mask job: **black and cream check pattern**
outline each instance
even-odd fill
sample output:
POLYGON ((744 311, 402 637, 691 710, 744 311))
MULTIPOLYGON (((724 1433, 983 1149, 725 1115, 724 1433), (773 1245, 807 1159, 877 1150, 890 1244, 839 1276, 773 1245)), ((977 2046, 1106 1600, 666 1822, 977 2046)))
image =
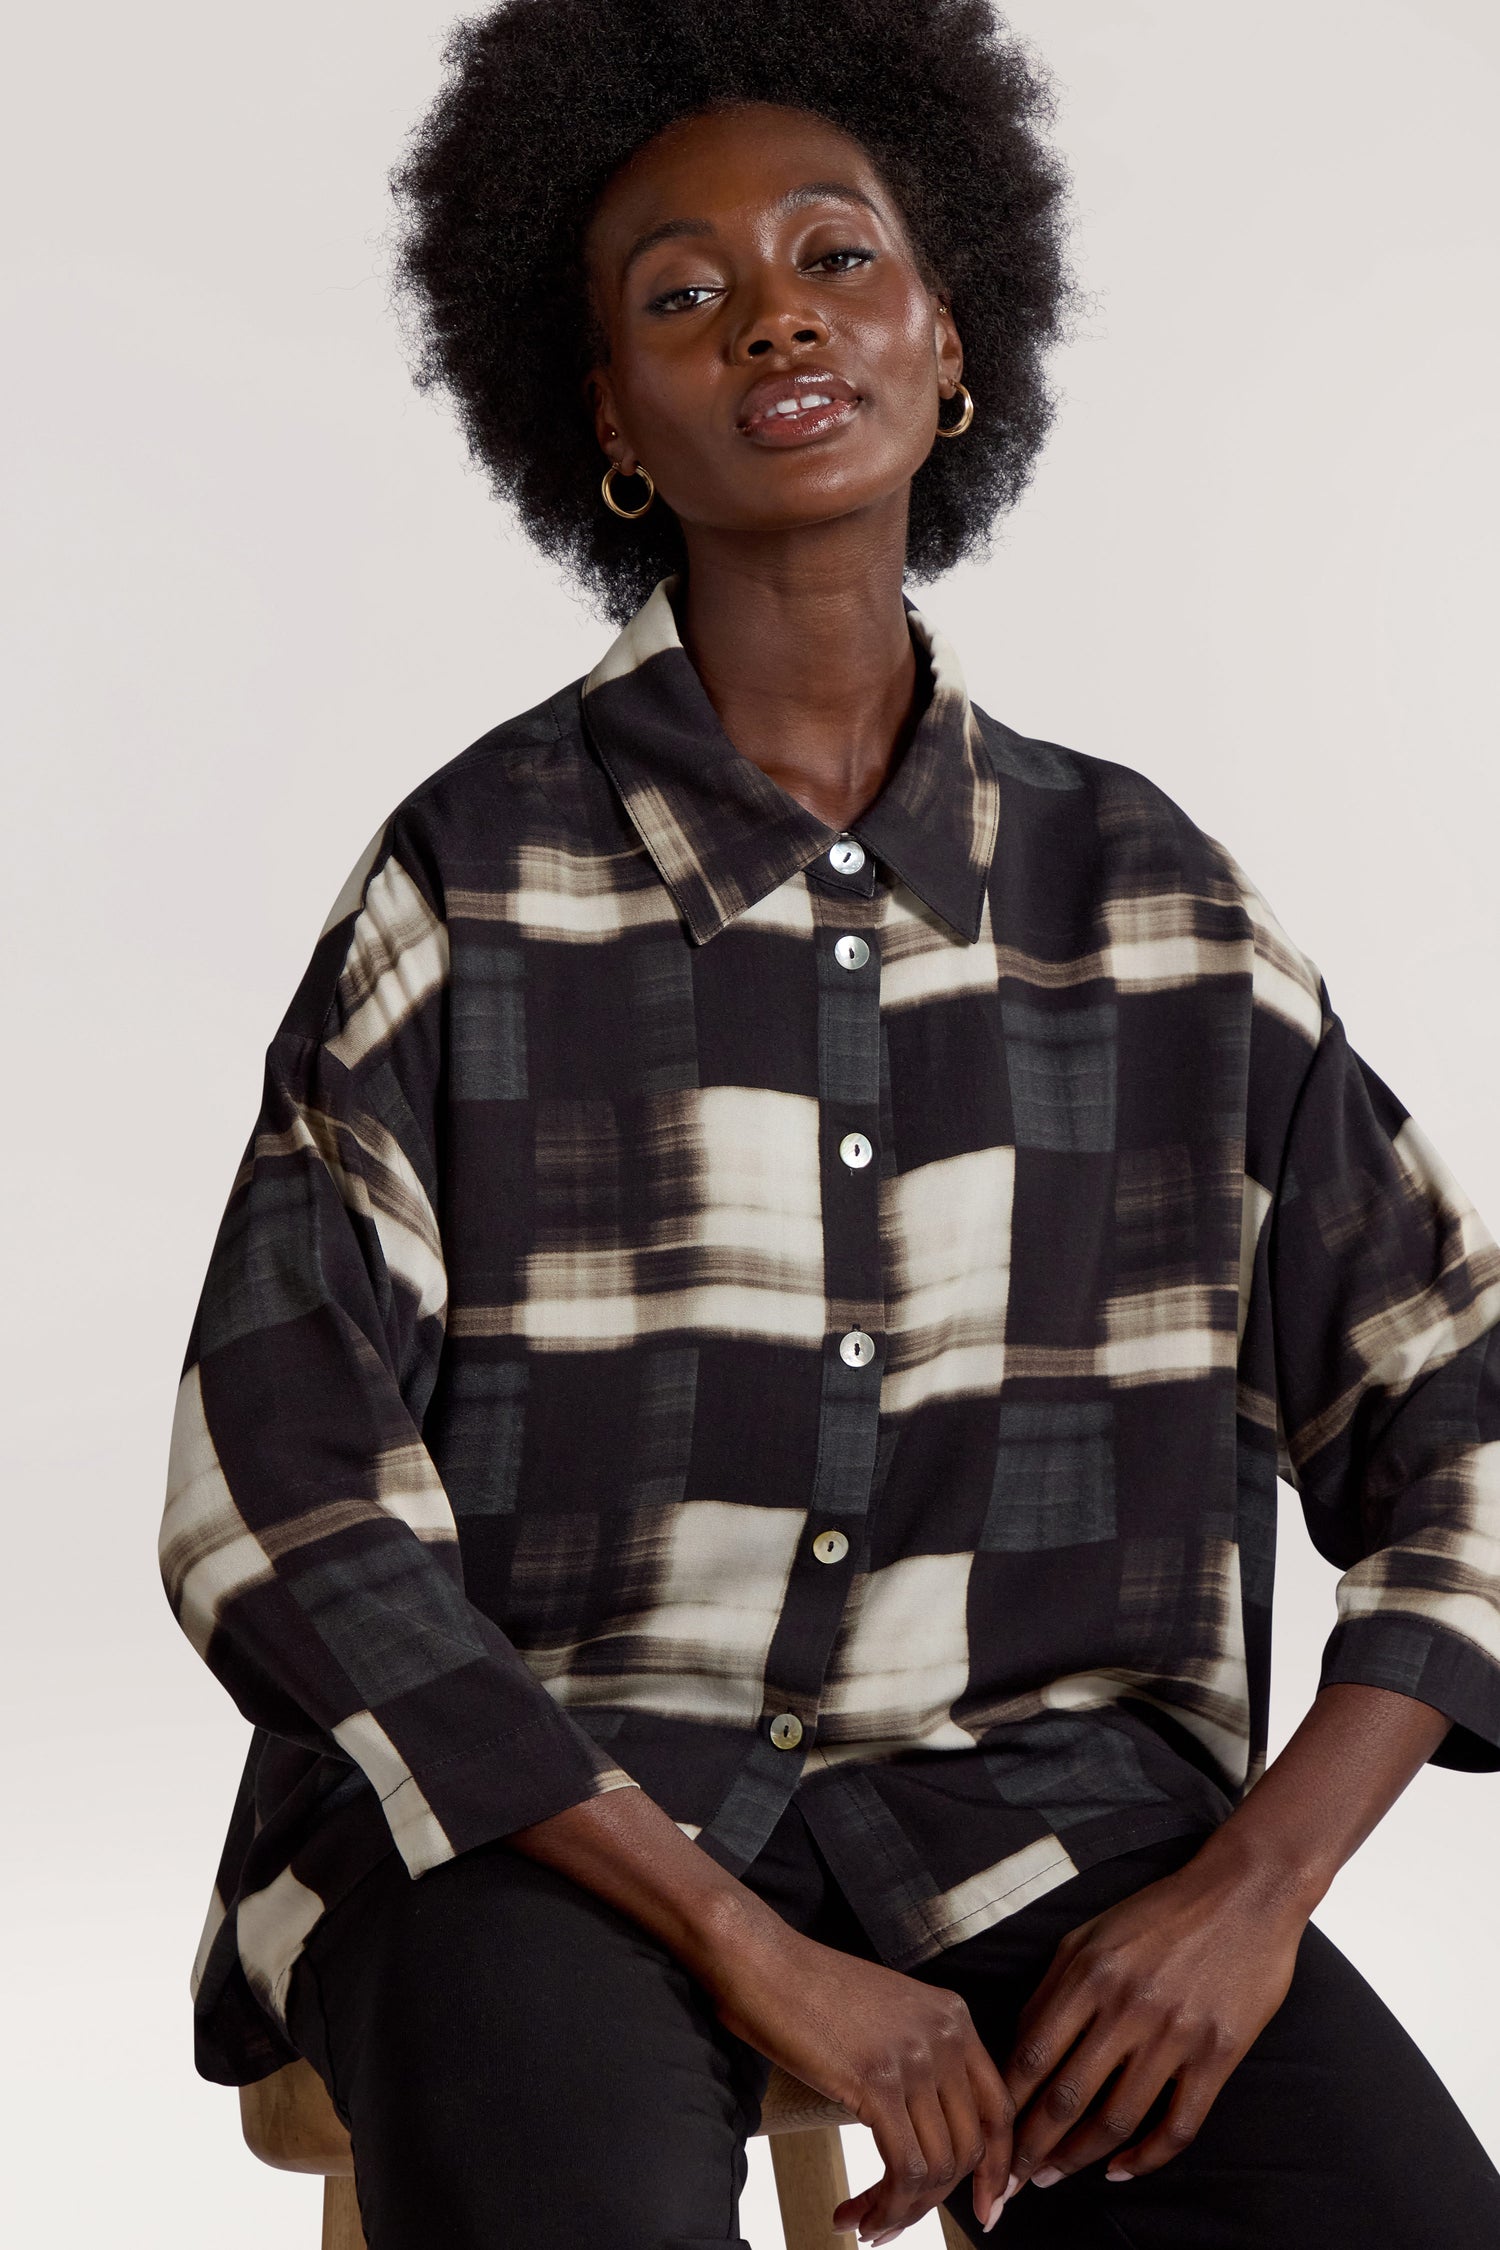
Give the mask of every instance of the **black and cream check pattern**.
POLYGON ((917 732, 848 846, 732 747, 684 650, 665 579, 586 677, 486 735, 410 792, 354 867, 268 1051, 263 1101, 216 1238, 180 1381, 159 1552, 174 1615, 254 1730, 192 1976, 198 2071, 242 2084, 284 2062, 287 1976, 318 1916, 391 1848, 414 1876, 601 1791, 639 1783, 723 1866, 743 1872, 793 1794, 883 1957, 910 1968, 1113 1852, 1219 1823, 1265 1767, 1277 1468, 1296 1485, 1316 1547, 1342 1570, 1321 1679, 1365 1681, 1431 1702, 1453 1719, 1437 1764, 1500 1767, 1500 1251, 1416 1123, 1349 1046, 1321 979, 1231 856, 1140 773, 1016 733, 972 704, 950 645, 906 604, 928 698, 917 732))

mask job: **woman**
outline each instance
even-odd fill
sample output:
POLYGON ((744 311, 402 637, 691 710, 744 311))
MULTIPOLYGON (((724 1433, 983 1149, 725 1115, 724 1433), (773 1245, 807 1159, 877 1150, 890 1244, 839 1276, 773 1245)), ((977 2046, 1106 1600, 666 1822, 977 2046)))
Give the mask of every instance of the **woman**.
POLYGON ((592 670, 419 781, 352 870, 268 1054, 264 1102, 221 1226, 185 1361, 160 1551, 173 1609, 255 1730, 194 1973, 199 2071, 238 2084, 307 2053, 348 2123, 371 2248, 735 2243, 745 2144, 772 2061, 843 2101, 872 2127, 884 2172, 830 2221, 883 2243, 944 2201, 965 2231, 1042 2244, 1431 2246, 1496 2238, 1500 2177, 1430 2064, 1310 1916, 1334 1875, 1422 1764, 1500 1765, 1495 1489, 1500 1253, 1403 1106, 1348 1047, 1323 983, 1231 856, 1139 773, 1016 733, 971 703, 955 652, 903 588, 971 551, 1022 484, 1049 417, 1042 361, 1070 302, 1043 86, 979 0, 757 0, 730 15, 609 0, 514 0, 454 35, 448 82, 398 179, 423 381, 447 383, 496 486, 620 628, 592 670), (1313 1710, 1265 1764, 1276 1469, 1343 1577, 1313 1710))

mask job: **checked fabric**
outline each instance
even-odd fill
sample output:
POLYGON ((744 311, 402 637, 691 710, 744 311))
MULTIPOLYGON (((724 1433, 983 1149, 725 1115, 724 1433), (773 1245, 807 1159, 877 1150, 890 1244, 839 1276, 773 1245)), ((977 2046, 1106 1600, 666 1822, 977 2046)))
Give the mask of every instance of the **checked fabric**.
POLYGON ((174 1616, 252 1728, 191 1979, 198 2072, 244 2084, 288 2061, 286 1983, 309 1930, 382 1854, 398 1850, 411 1877, 606 1790, 641 1785, 725 1868, 745 1871, 793 1794, 881 1957, 909 1969, 1110 1854, 1221 1822, 1265 1768, 1278 1471, 1339 1578, 1320 1676, 1415 1695, 1451 1717, 1438 1765, 1500 1767, 1500 1251, 1416 1122, 1349 1045, 1321 978, 1228 852, 1140 772, 1014 732, 970 701, 953 648, 907 600, 925 702, 877 801, 837 835, 732 747, 682 643, 667 577, 584 678, 499 725, 416 786, 381 826, 341 890, 267 1053, 263 1098, 213 1244, 176 1401, 159 1557, 174 1616))

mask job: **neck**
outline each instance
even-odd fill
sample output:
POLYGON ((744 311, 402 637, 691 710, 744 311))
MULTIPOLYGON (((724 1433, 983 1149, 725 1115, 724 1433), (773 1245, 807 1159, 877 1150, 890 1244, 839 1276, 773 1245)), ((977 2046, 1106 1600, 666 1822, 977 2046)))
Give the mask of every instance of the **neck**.
POLYGON ((903 494, 899 522, 872 526, 862 517, 845 517, 785 534, 719 533, 687 525, 688 568, 676 611, 682 643, 732 744, 790 794, 833 828, 847 827, 873 801, 916 724, 919 674, 902 598, 906 513, 903 494))

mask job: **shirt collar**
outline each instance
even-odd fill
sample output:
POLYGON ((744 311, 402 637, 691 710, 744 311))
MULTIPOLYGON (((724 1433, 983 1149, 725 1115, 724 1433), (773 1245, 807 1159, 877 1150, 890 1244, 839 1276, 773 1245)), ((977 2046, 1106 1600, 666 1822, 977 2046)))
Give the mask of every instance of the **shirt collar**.
MULTIPOLYGON (((704 943, 740 913, 827 852, 837 834, 733 746, 683 645, 669 597, 681 581, 676 573, 661 579, 581 684, 583 709, 589 733, 649 855, 697 941, 704 943)), ((872 805, 849 829, 966 941, 977 938, 998 829, 999 787, 954 651, 932 622, 902 594, 915 646, 932 671, 932 691, 912 739, 872 805)))

